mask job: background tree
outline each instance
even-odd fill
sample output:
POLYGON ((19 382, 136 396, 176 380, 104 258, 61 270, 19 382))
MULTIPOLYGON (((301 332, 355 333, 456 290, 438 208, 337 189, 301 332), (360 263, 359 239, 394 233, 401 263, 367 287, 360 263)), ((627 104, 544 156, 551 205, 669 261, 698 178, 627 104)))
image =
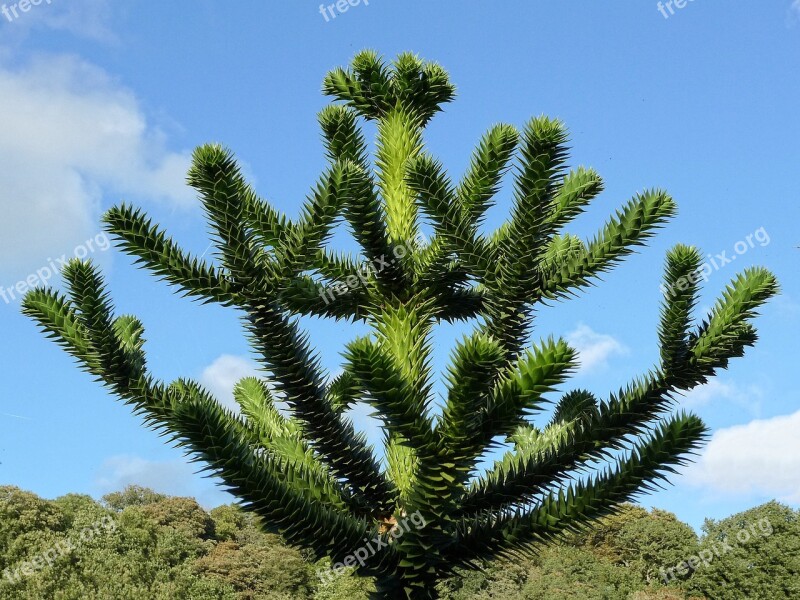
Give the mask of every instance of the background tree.
MULTIPOLYGON (((367 579, 354 576, 350 568, 331 578, 319 578, 319 570, 331 567, 329 558, 313 563, 308 555, 286 546, 276 535, 265 533, 254 514, 231 504, 206 512, 191 499, 168 497, 143 488, 131 488, 109 495, 113 498, 151 499, 144 503, 136 501, 114 511, 84 495, 72 494, 50 501, 12 487, 0 487, 0 522, 12 536, 0 537, 0 565, 14 569, 61 540, 79 540, 82 529, 111 515, 117 527, 78 545, 68 555, 13 582, 0 570, 0 600, 122 600, 192 598, 218 600, 366 600, 374 585, 367 579)), ((797 596, 798 512, 774 502, 720 521, 708 521, 702 547, 692 543, 676 560, 674 544, 665 544, 661 553, 659 542, 684 539, 688 527, 669 513, 625 505, 619 515, 596 524, 597 531, 566 536, 563 540, 540 548, 535 556, 509 561, 501 559, 488 562, 481 571, 458 569, 456 575, 440 583, 437 590, 443 600, 523 600, 587 598, 609 600, 696 600, 737 599, 770 600, 797 596), (644 549, 651 563, 673 565, 697 555, 699 548, 734 537, 743 529, 769 532, 762 519, 772 524, 772 534, 756 536, 730 554, 724 554, 667 587, 649 579, 636 560, 625 559, 627 542, 644 549)))
POLYGON ((255 352, 269 377, 243 380, 234 392, 243 414, 231 414, 194 380, 162 383, 149 372, 144 352, 144 327, 134 316, 116 316, 98 270, 75 260, 64 269, 68 295, 40 288, 27 295, 23 308, 91 373, 155 427, 207 464, 271 531, 321 557, 350 566, 362 548, 381 549, 359 558, 358 574, 375 577, 378 598, 435 598, 437 581, 490 557, 518 555, 606 513, 665 476, 704 440, 707 429, 695 415, 672 414, 674 395, 702 383, 756 341, 750 317, 778 289, 774 277, 764 269, 751 269, 734 279, 703 324, 693 325, 702 255, 693 248, 678 245, 668 255, 660 330, 661 363, 602 402, 581 389, 563 395, 551 420, 536 427, 531 419, 577 364, 577 355, 563 340, 549 339, 530 346, 535 305, 571 295, 641 246, 676 210, 671 196, 657 189, 635 195, 587 242, 563 230, 602 191, 602 180, 592 169, 567 169, 567 134, 561 122, 543 117, 530 120, 520 132, 511 125, 496 125, 481 139, 464 180, 454 185, 423 145, 423 129, 455 92, 444 69, 406 53, 388 66, 372 51, 357 55, 350 69, 336 69, 327 76, 323 89, 338 102, 321 111, 320 122, 330 163, 295 221, 280 214, 246 183, 231 153, 217 145, 201 146, 194 155, 188 182, 199 192, 216 244, 219 263, 213 266, 185 253, 140 211, 124 204, 106 213, 107 228, 127 253, 189 296, 240 308, 255 352), (299 326, 297 314, 365 321, 373 332, 347 345, 343 374, 330 381, 299 326), (437 322, 476 320, 476 328, 454 348, 441 415, 434 411, 431 335, 437 322), (384 425, 386 470, 343 412, 356 401, 368 402, 384 425), (509 168, 514 176, 512 217, 495 232, 483 232, 483 218, 509 168), (325 247, 333 227, 343 215, 371 268, 325 247), (508 451, 486 474, 475 473, 482 456, 506 438, 508 451), (359 120, 377 122, 375 161, 371 165, 359 120), (424 218, 435 233, 427 242, 420 237, 424 218), (413 515, 426 526, 401 528, 403 521, 413 515), (289 405, 288 418, 276 409, 278 399, 289 405))
POLYGON ((661 572, 674 566, 688 557, 696 555, 700 548, 697 534, 691 527, 680 521, 671 513, 656 508, 650 512, 640 506, 627 504, 620 507, 619 512, 593 525, 593 529, 569 537, 566 543, 584 548, 596 556, 604 558, 613 564, 623 566, 634 574, 637 580, 658 585, 662 582, 661 572))
POLYGON ((167 497, 148 488, 136 485, 129 485, 124 490, 117 492, 109 493, 103 497, 103 503, 109 508, 115 511, 120 512, 130 506, 142 506, 159 502, 166 499, 167 497))
POLYGON ((169 497, 137 485, 105 496, 101 504, 87 496, 69 495, 50 501, 11 487, 0 487, 0 522, 4 528, 0 543, 0 600, 104 600, 110 598, 117 600, 200 598, 204 600, 356 600, 367 597, 368 581, 345 574, 331 582, 321 582, 317 576, 318 569, 326 567, 308 562, 306 555, 284 545, 276 535, 264 533, 254 515, 232 505, 218 507, 207 514, 193 499, 169 497), (14 581, 3 574, 6 568, 15 569, 64 540, 78 541, 71 552, 57 559, 55 564, 36 569, 14 581), (116 528, 88 541, 80 541, 81 530, 111 516, 116 520, 116 528))
POLYGON ((204 577, 223 582, 231 586, 242 600, 286 600, 294 598, 312 598, 317 581, 313 566, 306 561, 307 556, 300 552, 288 550, 276 535, 263 533, 257 519, 252 515, 232 505, 215 508, 211 513, 214 523, 214 536, 218 543, 204 556, 195 562, 195 570, 204 577))
POLYGON ((683 599, 687 597, 680 588, 681 580, 668 591, 660 576, 660 568, 668 569, 699 552, 698 538, 693 530, 670 513, 656 509, 650 512, 639 506, 625 503, 616 513, 593 524, 591 529, 568 535, 564 539, 541 550, 535 557, 512 562, 500 560, 489 563, 481 573, 464 572, 446 582, 441 588, 441 597, 450 600, 479 600, 499 597, 508 599, 573 598, 656 600, 683 599))
POLYGON ((706 520, 701 548, 716 550, 713 560, 707 565, 701 565, 693 574, 687 585, 692 592, 721 600, 738 600, 742 598, 800 598, 800 512, 774 501, 719 521, 706 520))

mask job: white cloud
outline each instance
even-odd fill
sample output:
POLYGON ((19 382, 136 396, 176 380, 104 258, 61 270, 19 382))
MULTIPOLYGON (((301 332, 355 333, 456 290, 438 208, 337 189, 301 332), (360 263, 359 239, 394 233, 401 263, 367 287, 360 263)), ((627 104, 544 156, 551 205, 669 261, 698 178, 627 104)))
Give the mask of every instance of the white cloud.
POLYGON ((580 364, 579 372, 583 373, 606 369, 609 359, 613 356, 625 355, 629 352, 626 346, 611 335, 597 333, 585 324, 579 323, 575 330, 567 334, 566 338, 569 345, 578 351, 580 364))
POLYGON ((121 490, 130 485, 139 485, 167 495, 195 497, 203 507, 213 507, 232 502, 232 497, 216 485, 219 480, 212 478, 202 478, 195 474, 199 465, 193 465, 184 460, 153 461, 130 455, 112 456, 105 460, 100 467, 94 483, 96 490, 102 495, 121 490))
POLYGON ((236 384, 244 377, 257 376, 258 372, 256 364, 248 358, 229 355, 222 355, 210 365, 204 369, 200 378, 200 383, 212 393, 222 405, 238 412, 238 406, 233 397, 233 390, 236 384))
POLYGON ((122 455, 108 458, 101 466, 94 484, 104 493, 117 491, 129 485, 139 485, 151 488, 157 491, 174 495, 183 495, 189 491, 192 475, 192 471, 188 464, 180 460, 159 462, 150 461, 134 456, 122 455))
POLYGON ((79 2, 60 2, 51 6, 55 10, 40 11, 43 24, 48 28, 66 31, 75 35, 92 39, 103 42, 114 42, 117 38, 110 28, 109 23, 111 15, 111 6, 109 0, 83 0, 79 2))
POLYGON ((713 378, 707 384, 699 386, 688 392, 681 400, 682 407, 692 410, 720 401, 738 406, 745 409, 752 416, 760 416, 761 408, 765 394, 763 390, 755 385, 742 386, 736 383, 713 378))
POLYGON ((192 195, 184 183, 189 154, 168 151, 164 134, 148 122, 135 96, 101 70, 74 57, 50 56, 36 58, 19 68, 0 63, 0 156, 4 157, 0 172, 3 218, 0 222, 0 252, 4 276, 24 275, 46 263, 46 259, 67 253, 100 231, 99 215, 102 196, 111 194, 115 203, 120 196, 163 200, 181 206, 190 206, 192 195))
POLYGON ((78 2, 63 0, 45 0, 37 5, 32 5, 24 13, 15 2, 2 3, 6 6, 2 17, 5 33, 13 41, 25 39, 32 30, 46 29, 65 32, 80 37, 106 43, 115 43, 117 39, 110 26, 113 6, 109 0, 82 0, 78 2))
POLYGON ((757 495, 800 504, 800 411, 791 415, 762 420, 755 420, 747 424, 723 429, 716 432, 697 463, 688 469, 687 478, 690 483, 708 488, 713 491, 739 495, 757 495))
POLYGON ((800 0, 794 0, 791 5, 788 11, 788 22, 789 26, 796 26, 800 21, 800 0))

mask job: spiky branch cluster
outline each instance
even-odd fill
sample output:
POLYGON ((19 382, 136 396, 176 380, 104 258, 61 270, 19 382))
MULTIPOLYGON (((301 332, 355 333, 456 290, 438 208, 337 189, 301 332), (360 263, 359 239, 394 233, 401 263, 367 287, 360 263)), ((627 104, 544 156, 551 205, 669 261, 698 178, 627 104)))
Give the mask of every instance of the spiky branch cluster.
POLYGON ((269 377, 243 379, 234 390, 241 413, 228 412, 196 382, 182 379, 166 385, 149 374, 143 348, 144 328, 134 316, 115 316, 100 275, 89 263, 71 262, 64 272, 69 294, 43 289, 30 292, 23 308, 87 370, 159 430, 204 463, 274 532, 337 563, 377 536, 387 545, 357 568, 361 575, 376 576, 379 598, 435 598, 434 583, 458 566, 525 551, 604 514, 664 477, 702 442, 707 431, 697 416, 673 413, 675 396, 702 383, 756 341, 750 320, 778 286, 768 271, 754 268, 735 278, 704 322, 693 324, 702 256, 694 248, 679 245, 668 253, 659 337, 662 361, 650 372, 602 402, 583 389, 564 394, 547 424, 537 427, 530 420, 576 365, 576 352, 562 340, 548 339, 528 348, 536 303, 572 295, 629 254, 676 212, 673 200, 661 190, 644 191, 627 203, 587 242, 563 230, 604 188, 595 170, 567 168, 567 133, 560 121, 535 117, 520 131, 505 123, 492 127, 480 141, 464 178, 455 185, 424 147, 422 133, 430 118, 455 96, 445 70, 407 53, 388 66, 375 53, 363 52, 347 68, 332 71, 323 89, 337 101, 322 111, 319 119, 330 164, 304 203, 299 219, 289 220, 254 192, 227 149, 211 144, 195 151, 188 181, 199 192, 218 252, 215 266, 185 253, 140 211, 124 204, 109 211, 103 219, 123 250, 188 296, 241 309, 254 350, 269 377), (297 320, 297 314, 365 321, 373 333, 348 344, 342 374, 329 381, 297 320), (436 322, 476 319, 476 328, 456 345, 446 377, 447 394, 440 414, 432 408, 431 333, 436 322), (344 412, 358 401, 370 405, 385 426, 385 469, 344 412), (508 171, 514 179, 512 217, 495 232, 484 233, 483 219, 508 171), (343 217, 364 252, 358 260, 325 247, 333 227, 343 217), (487 473, 477 474, 476 464, 503 439, 507 452, 487 473), (359 122, 363 119, 377 122, 376 156, 371 163, 359 122), (392 525, 414 512, 428 524, 394 539, 392 525), (355 275, 364 285, 340 287, 333 302, 324 290, 355 275), (434 236, 420 242, 421 219, 432 224, 434 236), (383 264, 364 274, 359 259, 383 264), (275 408, 279 400, 289 406, 291 417, 275 408))

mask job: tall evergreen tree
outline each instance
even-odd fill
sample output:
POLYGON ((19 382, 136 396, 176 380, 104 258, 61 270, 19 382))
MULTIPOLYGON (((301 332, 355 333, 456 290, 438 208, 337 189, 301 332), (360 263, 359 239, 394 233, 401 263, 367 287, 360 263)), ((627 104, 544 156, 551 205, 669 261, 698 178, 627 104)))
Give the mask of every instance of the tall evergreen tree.
POLYGON ((109 211, 103 219, 122 249, 187 296, 238 308, 267 377, 243 379, 235 389, 241 412, 228 412, 200 384, 184 378, 167 384, 150 375, 144 354, 144 326, 133 316, 116 317, 100 274, 90 263, 73 261, 64 270, 68 294, 42 288, 27 295, 23 310, 148 423, 205 464, 272 530, 290 542, 376 578, 376 598, 435 598, 435 583, 459 566, 475 566, 488 558, 535 551, 538 545, 610 512, 638 492, 652 488, 703 442, 707 430, 698 417, 675 412, 675 396, 704 382, 757 339, 750 321, 759 306, 778 291, 774 276, 762 268, 749 269, 734 279, 703 323, 693 323, 702 257, 695 248, 679 245, 668 253, 659 340, 661 363, 602 402, 583 389, 563 394, 550 421, 535 426, 532 419, 578 363, 576 353, 562 338, 530 343, 536 305, 572 296, 635 250, 676 212, 672 197, 660 190, 643 191, 626 204, 587 242, 563 230, 604 188, 592 169, 567 170, 567 133, 559 120, 534 118, 521 129, 496 124, 481 138, 464 179, 454 184, 423 145, 423 131, 432 117, 454 98, 454 88, 443 68, 406 53, 389 65, 373 52, 362 52, 348 69, 336 69, 326 77, 323 90, 335 100, 319 116, 329 164, 294 221, 281 214, 248 185, 229 150, 217 145, 202 146, 194 154, 188 181, 199 193, 218 250, 216 265, 186 253, 140 210, 124 204, 109 211), (328 379, 298 322, 300 314, 363 321, 373 332, 348 344, 342 374, 328 379), (440 413, 434 409, 431 336, 436 323, 474 320, 475 330, 456 343, 445 379, 447 390, 440 413), (344 412, 356 402, 367 403, 384 424, 385 468, 344 412), (508 223, 488 234, 483 219, 508 171, 513 179, 513 207, 508 223), (330 250, 326 243, 339 218, 345 219, 364 254, 356 259, 330 250), (378 125, 374 162, 361 129, 362 119, 378 125), (485 474, 477 471, 479 460, 498 446, 507 451, 485 474), (435 231, 427 240, 420 235, 423 218, 435 231), (276 408, 279 401, 290 407, 288 416, 276 408))

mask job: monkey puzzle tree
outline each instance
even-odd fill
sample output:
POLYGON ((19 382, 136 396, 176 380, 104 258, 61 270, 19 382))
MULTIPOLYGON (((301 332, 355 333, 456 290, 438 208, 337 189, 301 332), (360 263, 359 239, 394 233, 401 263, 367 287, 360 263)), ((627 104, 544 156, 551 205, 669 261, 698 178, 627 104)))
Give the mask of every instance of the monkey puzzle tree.
POLYGON ((560 121, 535 117, 521 131, 503 124, 492 127, 480 141, 463 181, 455 185, 424 147, 422 133, 431 118, 455 95, 444 69, 406 53, 388 66, 373 52, 363 52, 346 68, 329 73, 323 89, 336 100, 319 115, 330 165, 311 192, 298 219, 287 219, 254 192, 227 150, 214 144, 197 149, 187 181, 198 191, 216 243, 218 264, 209 264, 184 252, 139 210, 123 204, 104 215, 106 226, 123 250, 188 296, 240 309, 255 352, 267 376, 242 380, 234 391, 242 412, 230 413, 194 380, 158 381, 147 371, 143 326, 134 316, 115 316, 100 274, 87 262, 71 262, 64 271, 68 293, 39 289, 27 295, 23 310, 150 425, 207 464, 262 522, 290 542, 376 578, 376 598, 434 598, 436 582, 458 566, 475 566, 487 558, 525 552, 609 512, 636 493, 651 488, 702 443, 707 431, 697 416, 673 413, 675 395, 704 382, 757 339, 750 321, 758 307, 778 290, 774 277, 766 269, 750 269, 732 281, 705 321, 693 324, 702 256, 695 248, 679 246, 668 252, 660 336, 661 364, 604 401, 581 389, 564 394, 548 421, 535 426, 532 418, 577 364, 577 354, 560 338, 529 345, 535 305, 570 296, 628 255, 676 212, 673 200, 664 191, 644 191, 618 210, 593 239, 585 241, 562 230, 603 190, 600 177, 590 169, 567 170, 567 135, 560 121), (341 375, 328 379, 298 322, 300 314, 366 322, 373 332, 348 344, 341 375), (475 321, 474 331, 455 344, 442 407, 435 406, 431 356, 433 327, 440 322, 475 321), (383 464, 345 414, 357 402, 369 404, 384 426, 383 464), (484 233, 483 218, 508 170, 514 178, 512 214, 507 223, 491 234, 484 233), (329 250, 327 240, 340 217, 346 220, 364 255, 357 259, 329 250), (374 163, 360 128, 361 119, 378 124, 374 163), (477 473, 479 460, 500 447, 506 452, 487 473, 477 473), (424 218, 435 231, 426 241, 419 233, 424 218), (412 514, 425 526, 399 529, 412 514), (276 408, 278 401, 288 405, 288 416, 276 408))

